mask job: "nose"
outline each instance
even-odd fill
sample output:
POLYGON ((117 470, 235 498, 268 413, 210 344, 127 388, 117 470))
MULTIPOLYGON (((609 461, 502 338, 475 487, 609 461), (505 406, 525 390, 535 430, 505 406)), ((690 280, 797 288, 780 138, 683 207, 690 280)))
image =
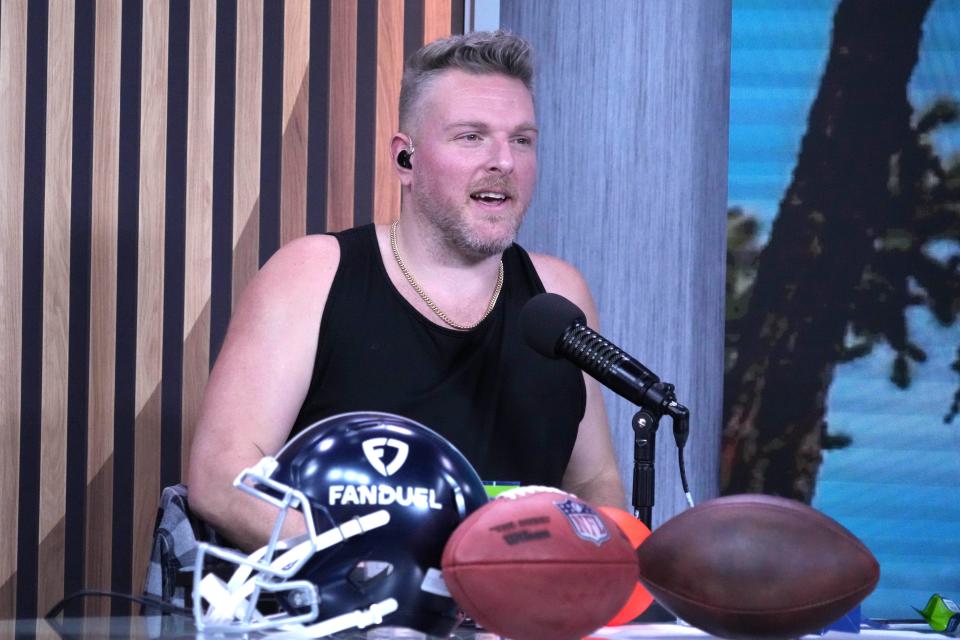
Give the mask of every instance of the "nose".
POLYGON ((495 173, 508 174, 512 172, 514 168, 514 155, 510 140, 495 140, 491 146, 491 154, 488 163, 488 171, 495 173))

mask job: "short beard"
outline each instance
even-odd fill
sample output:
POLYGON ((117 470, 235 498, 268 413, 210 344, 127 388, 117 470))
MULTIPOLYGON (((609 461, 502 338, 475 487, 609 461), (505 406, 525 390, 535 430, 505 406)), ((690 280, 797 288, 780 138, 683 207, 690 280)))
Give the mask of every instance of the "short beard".
POLYGON ((486 237, 473 231, 460 213, 461 207, 450 202, 438 203, 428 197, 416 197, 417 208, 424 213, 426 218, 436 230, 440 240, 449 246, 453 246, 464 254, 479 259, 501 254, 514 243, 520 226, 526 212, 525 208, 518 216, 509 221, 511 226, 507 232, 495 237, 486 237))
POLYGON ((498 237, 482 237, 471 230, 459 217, 447 215, 442 215, 433 219, 434 224, 443 239, 465 253, 480 258, 484 258, 502 253, 514 243, 523 216, 514 219, 509 232, 498 237))

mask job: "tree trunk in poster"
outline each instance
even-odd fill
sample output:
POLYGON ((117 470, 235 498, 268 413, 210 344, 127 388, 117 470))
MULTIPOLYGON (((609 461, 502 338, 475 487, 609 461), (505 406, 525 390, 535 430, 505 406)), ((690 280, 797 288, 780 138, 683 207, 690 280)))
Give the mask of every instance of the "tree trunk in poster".
POLYGON ((830 57, 811 111, 792 180, 781 202, 768 244, 761 253, 750 307, 739 326, 736 358, 725 380, 721 489, 724 494, 759 492, 811 502, 820 463, 827 393, 843 349, 850 316, 850 300, 874 251, 874 241, 884 232, 891 217, 888 187, 892 161, 911 135, 907 84, 917 60, 923 20, 931 1, 843 0, 835 13, 830 57))

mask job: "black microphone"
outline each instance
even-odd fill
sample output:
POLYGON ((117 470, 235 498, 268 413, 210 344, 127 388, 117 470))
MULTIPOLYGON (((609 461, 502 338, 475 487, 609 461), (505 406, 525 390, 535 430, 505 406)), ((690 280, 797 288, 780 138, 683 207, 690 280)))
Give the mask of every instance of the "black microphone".
POLYGON ((653 449, 657 422, 664 413, 673 420, 673 432, 678 451, 678 463, 682 488, 689 506, 694 506, 685 471, 683 451, 689 432, 689 411, 675 400, 673 384, 661 382, 658 376, 638 361, 588 327, 582 310, 569 300, 557 294, 543 293, 532 297, 520 311, 521 331, 529 346, 542 355, 552 359, 565 358, 616 393, 642 408, 634 417, 635 443, 634 458, 634 506, 637 514, 649 527, 651 523, 653 499, 653 449), (653 417, 653 426, 638 420, 645 412, 653 417))
POLYGON ((533 297, 523 307, 520 314, 521 330, 529 346, 542 355, 551 358, 566 358, 579 368, 619 395, 641 407, 660 412, 669 412, 673 398, 671 385, 661 385, 659 377, 638 361, 588 327, 585 316, 580 308, 562 296, 544 292, 533 297))

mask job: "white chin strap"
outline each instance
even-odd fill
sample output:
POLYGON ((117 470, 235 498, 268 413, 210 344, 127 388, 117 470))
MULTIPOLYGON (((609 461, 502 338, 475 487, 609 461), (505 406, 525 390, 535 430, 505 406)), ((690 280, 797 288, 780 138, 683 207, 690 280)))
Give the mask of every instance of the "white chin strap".
POLYGON ((389 513, 385 510, 379 510, 353 519, 320 534, 311 533, 279 543, 272 538, 270 543, 246 557, 231 550, 203 543, 199 544, 194 569, 193 609, 197 631, 249 632, 275 629, 279 631, 269 637, 320 637, 355 627, 359 628, 382 623, 383 617, 397 610, 398 602, 391 598, 376 603, 364 610, 357 610, 311 625, 319 615, 319 600, 315 585, 308 580, 289 580, 313 555, 346 539, 389 523, 389 513), (256 607, 262 592, 285 593, 296 608, 309 608, 305 613, 294 616, 284 612, 265 616, 256 607), (211 573, 201 578, 204 558, 208 554, 236 564, 238 568, 227 583, 211 573), (288 549, 264 565, 264 557, 282 548, 288 549))

